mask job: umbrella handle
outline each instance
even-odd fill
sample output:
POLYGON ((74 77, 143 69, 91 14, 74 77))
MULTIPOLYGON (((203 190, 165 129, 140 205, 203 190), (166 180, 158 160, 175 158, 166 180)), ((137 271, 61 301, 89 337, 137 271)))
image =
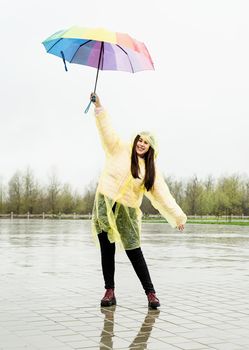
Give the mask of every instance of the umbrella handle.
POLYGON ((92 103, 96 102, 96 97, 94 96, 92 96, 91 99, 84 112, 85 114, 88 113, 89 110, 92 102, 94 102, 92 103))
POLYGON ((90 101, 85 110, 84 113, 87 114, 90 108, 92 101, 90 101))

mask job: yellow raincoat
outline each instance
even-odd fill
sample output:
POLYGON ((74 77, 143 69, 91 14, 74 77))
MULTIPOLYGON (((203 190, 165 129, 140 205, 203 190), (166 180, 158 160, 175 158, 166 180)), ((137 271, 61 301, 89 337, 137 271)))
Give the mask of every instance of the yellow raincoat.
POLYGON ((110 242, 122 242, 123 246, 126 250, 140 247, 141 219, 142 215, 140 207, 144 195, 149 198, 152 204, 166 219, 172 227, 176 227, 181 224, 185 224, 187 217, 172 196, 162 176, 155 163, 156 174, 153 188, 149 191, 146 190, 143 184, 145 172, 145 166, 143 158, 139 158, 140 178, 133 178, 130 170, 131 164, 131 153, 132 145, 123 142, 117 135, 113 129, 108 116, 103 108, 95 108, 96 122, 106 157, 105 167, 100 177, 95 197, 92 223, 93 233, 96 239, 98 233, 104 231, 108 233, 108 238, 110 242))

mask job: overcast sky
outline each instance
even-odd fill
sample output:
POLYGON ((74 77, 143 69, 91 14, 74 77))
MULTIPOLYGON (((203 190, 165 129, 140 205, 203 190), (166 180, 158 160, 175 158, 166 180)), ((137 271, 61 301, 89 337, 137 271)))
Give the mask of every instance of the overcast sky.
POLYGON ((249 120, 249 2, 237 0, 163 0, 159 1, 131 0, 80 1, 50 0, 37 1, 25 0, 1 0, 0 22, 1 32, 0 87, 1 91, 0 116, 1 126, 0 149, 0 177, 5 184, 17 169, 22 171, 28 167, 33 169, 36 177, 42 181, 55 171, 62 182, 67 182, 82 190, 91 180, 96 179, 103 165, 104 158, 95 125, 92 110, 85 116, 84 111, 94 84, 96 70, 90 67, 68 64, 69 71, 65 73, 62 61, 57 57, 47 54, 41 42, 56 31, 75 25, 86 27, 104 27, 111 30, 128 33, 135 38, 145 43, 153 59, 155 71, 133 73, 100 71, 98 91, 103 104, 109 112, 118 133, 127 140, 139 130, 152 130, 157 135, 160 148, 158 162, 165 175, 173 175, 178 178, 186 178, 195 174, 202 178, 210 174, 216 177, 236 173, 249 175, 249 144, 248 140, 249 120))

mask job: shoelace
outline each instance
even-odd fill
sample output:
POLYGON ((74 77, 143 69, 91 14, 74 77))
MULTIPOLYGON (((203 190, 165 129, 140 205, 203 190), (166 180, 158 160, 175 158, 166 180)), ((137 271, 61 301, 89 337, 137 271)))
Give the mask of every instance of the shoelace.
POLYGON ((114 293, 112 289, 107 289, 103 299, 108 299, 108 300, 113 298, 114 297, 114 293))
POLYGON ((156 296, 155 293, 151 292, 150 293, 149 292, 147 296, 148 298, 148 299, 150 302, 153 301, 159 302, 159 300, 156 296))

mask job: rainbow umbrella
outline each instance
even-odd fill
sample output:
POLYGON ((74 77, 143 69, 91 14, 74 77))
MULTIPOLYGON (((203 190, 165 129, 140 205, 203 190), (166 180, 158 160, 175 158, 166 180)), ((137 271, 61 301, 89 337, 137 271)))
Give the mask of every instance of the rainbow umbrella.
MULTIPOLYGON (((48 53, 59 56, 63 61, 66 72, 67 68, 66 62, 74 63, 93 67, 97 68, 96 81, 95 79, 94 93, 96 92, 99 70, 110 70, 125 71, 133 73, 145 70, 154 70, 153 63, 145 44, 134 39, 127 34, 124 33, 112 32, 102 28, 97 28, 89 29, 76 26, 71 27, 71 28, 57 32, 48 38, 42 43, 48 53)), ((90 105, 92 101, 91 100, 85 111, 86 114, 89 109, 90 105)))

